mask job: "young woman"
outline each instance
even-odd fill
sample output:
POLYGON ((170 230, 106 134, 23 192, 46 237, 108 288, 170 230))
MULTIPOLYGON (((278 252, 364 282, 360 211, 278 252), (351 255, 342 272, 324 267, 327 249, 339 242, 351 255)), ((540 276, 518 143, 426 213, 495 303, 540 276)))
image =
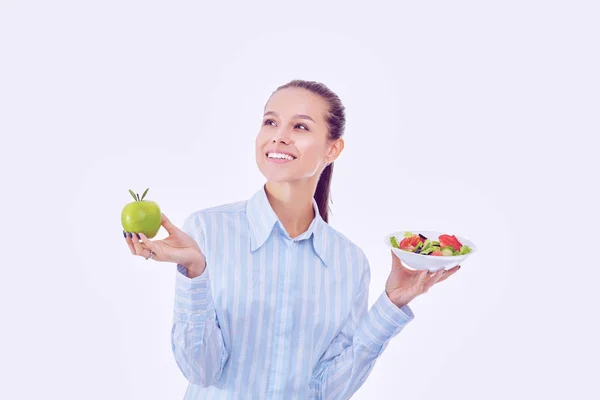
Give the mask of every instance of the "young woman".
POLYGON ((329 189, 335 160, 344 148, 345 109, 338 97, 324 85, 316 82, 295 80, 276 89, 266 104, 260 130, 256 138, 256 162, 267 181, 250 199, 197 211, 188 215, 181 231, 163 215, 162 224, 169 234, 166 239, 151 241, 141 233, 135 241, 131 233, 125 235, 132 254, 159 261, 177 263, 172 348, 176 362, 189 383, 184 399, 348 399, 363 383, 389 342, 415 317, 407 303, 457 271, 460 266, 434 273, 406 269, 392 252, 391 272, 385 286, 372 308, 368 310, 370 271, 368 260, 360 248, 328 224, 329 189))

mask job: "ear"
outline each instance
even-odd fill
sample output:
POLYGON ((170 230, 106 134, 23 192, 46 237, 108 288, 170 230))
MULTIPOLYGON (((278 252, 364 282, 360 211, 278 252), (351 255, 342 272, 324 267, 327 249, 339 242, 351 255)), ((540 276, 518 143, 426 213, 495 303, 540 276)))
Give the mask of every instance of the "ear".
POLYGON ((338 138, 332 145, 328 153, 327 158, 327 162, 330 163, 334 161, 339 157, 344 148, 344 142, 343 138, 338 138))

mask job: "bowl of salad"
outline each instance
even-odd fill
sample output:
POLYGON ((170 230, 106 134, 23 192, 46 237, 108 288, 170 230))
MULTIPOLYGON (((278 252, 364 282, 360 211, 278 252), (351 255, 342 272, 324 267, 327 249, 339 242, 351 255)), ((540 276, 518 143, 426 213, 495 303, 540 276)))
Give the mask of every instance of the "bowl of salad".
POLYGON ((442 269, 449 269, 460 264, 478 249, 473 242, 465 238, 441 232, 429 231, 414 231, 400 231, 389 234, 385 238, 385 243, 406 266, 413 269, 435 271, 442 269))

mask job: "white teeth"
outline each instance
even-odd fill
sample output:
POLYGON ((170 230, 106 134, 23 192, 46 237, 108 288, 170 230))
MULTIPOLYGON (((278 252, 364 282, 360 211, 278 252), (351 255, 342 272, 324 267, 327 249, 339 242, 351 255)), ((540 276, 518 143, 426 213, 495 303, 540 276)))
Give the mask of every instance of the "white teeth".
POLYGON ((294 158, 291 156, 285 154, 277 153, 269 153, 266 155, 270 158, 283 159, 289 160, 293 160, 294 158))

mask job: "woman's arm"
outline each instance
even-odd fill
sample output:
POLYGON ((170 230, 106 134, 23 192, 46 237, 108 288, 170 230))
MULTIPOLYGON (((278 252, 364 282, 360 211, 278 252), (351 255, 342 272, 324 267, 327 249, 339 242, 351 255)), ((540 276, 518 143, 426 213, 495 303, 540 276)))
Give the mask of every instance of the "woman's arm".
POLYGON ((351 314, 342 329, 329 346, 321 358, 313 374, 311 382, 311 389, 318 399, 348 399, 359 389, 370 373, 377 359, 383 352, 391 339, 399 333, 414 316, 408 305, 400 308, 393 304, 384 291, 367 313, 370 278, 370 267, 365 255, 360 251, 362 259, 360 261, 363 265, 363 276, 361 280, 359 293, 355 300, 351 314))
MULTIPOLYGON (((225 364, 229 355, 217 318, 210 288, 208 263, 201 274, 192 278, 188 277, 187 268, 177 263, 174 316, 171 334, 172 349, 176 362, 183 374, 189 382, 205 387, 215 383, 219 380, 225 364)), ((203 218, 200 213, 194 213, 187 218, 182 229, 197 241, 204 254, 207 254, 205 244, 203 218)))

